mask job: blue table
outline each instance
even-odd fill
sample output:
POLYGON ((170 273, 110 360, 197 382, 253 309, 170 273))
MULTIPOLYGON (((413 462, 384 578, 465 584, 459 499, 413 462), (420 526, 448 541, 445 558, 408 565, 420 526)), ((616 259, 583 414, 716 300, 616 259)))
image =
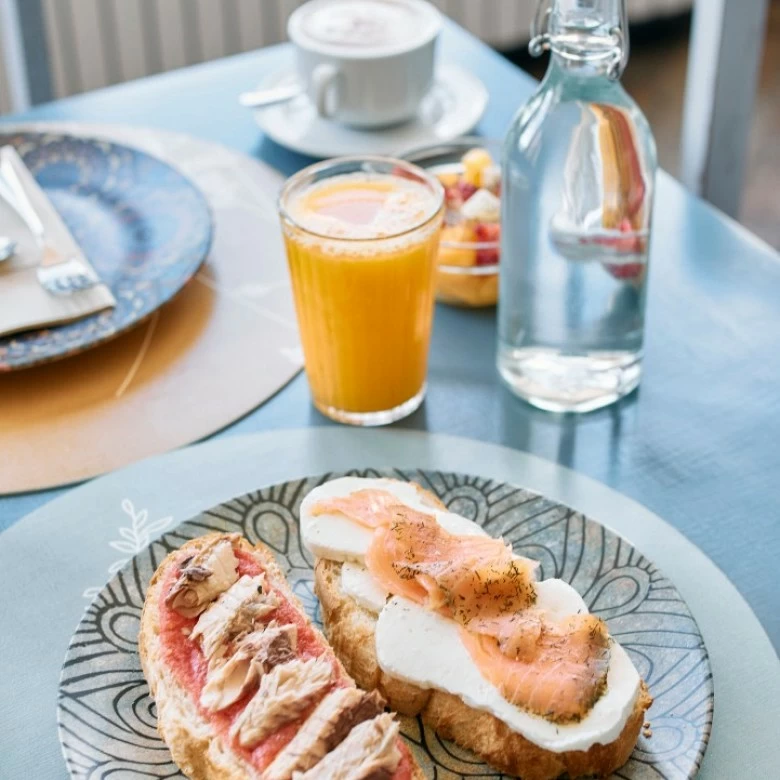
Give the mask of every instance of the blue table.
MULTIPOLYGON (((670 176, 660 175, 651 265, 645 377, 639 392, 610 409, 579 417, 544 414, 521 403, 499 385, 493 362, 495 326, 494 311, 468 311, 439 306, 435 323, 427 402, 399 426, 455 434, 524 449, 587 474, 640 501, 681 530, 725 571, 754 608, 776 647, 780 647, 777 559, 780 555, 780 446, 780 359, 780 257, 766 245, 698 199, 689 195, 670 176)), ((11 120, 85 120, 146 125, 191 133, 263 159, 289 174, 309 161, 264 139, 248 113, 237 105, 236 93, 253 86, 287 55, 283 47, 275 47, 44 105, 11 120)), ((492 103, 478 130, 485 135, 501 135, 534 86, 533 80, 452 24, 443 35, 442 58, 467 63, 489 85, 492 103)), ((261 430, 329 424, 311 406, 303 375, 258 410, 218 435, 225 436, 261 430)), ((0 530, 63 491, 55 490, 0 499, 0 530)))

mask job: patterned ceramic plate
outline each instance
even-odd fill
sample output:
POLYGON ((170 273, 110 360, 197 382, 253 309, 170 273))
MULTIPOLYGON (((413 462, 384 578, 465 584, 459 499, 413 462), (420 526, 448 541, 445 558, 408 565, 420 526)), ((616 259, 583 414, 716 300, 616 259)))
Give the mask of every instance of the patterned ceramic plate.
POLYGON ((0 145, 13 144, 64 220, 101 279, 109 285, 118 303, 114 308, 72 323, 0 338, 0 371, 24 368, 71 355, 111 339, 135 325, 173 297, 195 273, 207 255, 211 244, 212 224, 209 208, 200 191, 185 177, 165 163, 138 150, 105 141, 58 134, 26 133, 0 134, 0 145))
MULTIPOLYGON (((614 777, 635 780, 691 778, 696 774, 707 744, 713 714, 713 686, 707 653, 695 620, 672 583, 624 539, 573 510, 518 487, 481 478, 435 472, 390 470, 349 472, 361 476, 390 476, 416 480, 436 493, 449 508, 480 523, 493 534, 512 542, 517 552, 541 561, 542 578, 559 577, 571 583, 583 596, 592 612, 603 617, 648 683, 655 702, 648 715, 652 723, 652 737, 641 737, 631 759, 614 777)), ((187 521, 134 557, 99 593, 76 630, 62 670, 58 707, 59 735, 69 771, 74 778, 181 778, 155 728, 155 709, 141 671, 136 644, 141 609, 148 582, 162 558, 188 540, 210 531, 239 532, 252 541, 262 540, 275 551, 293 586, 314 621, 319 623, 318 603, 312 591, 312 559, 301 543, 298 524, 299 503, 311 488, 337 475, 332 474, 276 485, 235 499, 187 521)), ((429 778, 501 777, 469 754, 440 739, 415 719, 404 719, 403 731, 429 778)))

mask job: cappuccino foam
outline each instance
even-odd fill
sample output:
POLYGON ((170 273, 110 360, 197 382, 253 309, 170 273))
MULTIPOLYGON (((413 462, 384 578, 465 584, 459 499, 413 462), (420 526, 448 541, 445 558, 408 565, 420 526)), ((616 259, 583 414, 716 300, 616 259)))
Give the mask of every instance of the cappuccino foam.
POLYGON ((305 14, 305 7, 300 29, 312 42, 336 48, 355 49, 393 49, 411 46, 431 35, 434 29, 435 17, 416 3, 405 0, 332 0, 313 5, 309 12, 305 14))

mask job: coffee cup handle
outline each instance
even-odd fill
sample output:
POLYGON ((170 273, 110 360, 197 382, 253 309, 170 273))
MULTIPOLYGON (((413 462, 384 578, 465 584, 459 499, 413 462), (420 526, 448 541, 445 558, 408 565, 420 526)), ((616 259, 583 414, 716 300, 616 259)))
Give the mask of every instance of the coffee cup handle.
POLYGON ((333 109, 328 107, 328 96, 331 89, 334 85, 339 75, 339 71, 337 67, 331 64, 320 64, 312 71, 312 90, 314 97, 316 108, 319 115, 326 118, 334 114, 333 109))

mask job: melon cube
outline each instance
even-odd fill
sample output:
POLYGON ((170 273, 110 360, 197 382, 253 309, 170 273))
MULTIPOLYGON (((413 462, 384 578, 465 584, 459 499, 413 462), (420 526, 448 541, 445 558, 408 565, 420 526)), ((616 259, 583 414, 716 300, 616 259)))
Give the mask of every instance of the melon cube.
POLYGON ((489 152, 483 148, 475 148, 468 151, 462 158, 463 172, 463 177, 465 181, 478 188, 482 186, 482 176, 485 169, 493 165, 493 161, 489 152))

